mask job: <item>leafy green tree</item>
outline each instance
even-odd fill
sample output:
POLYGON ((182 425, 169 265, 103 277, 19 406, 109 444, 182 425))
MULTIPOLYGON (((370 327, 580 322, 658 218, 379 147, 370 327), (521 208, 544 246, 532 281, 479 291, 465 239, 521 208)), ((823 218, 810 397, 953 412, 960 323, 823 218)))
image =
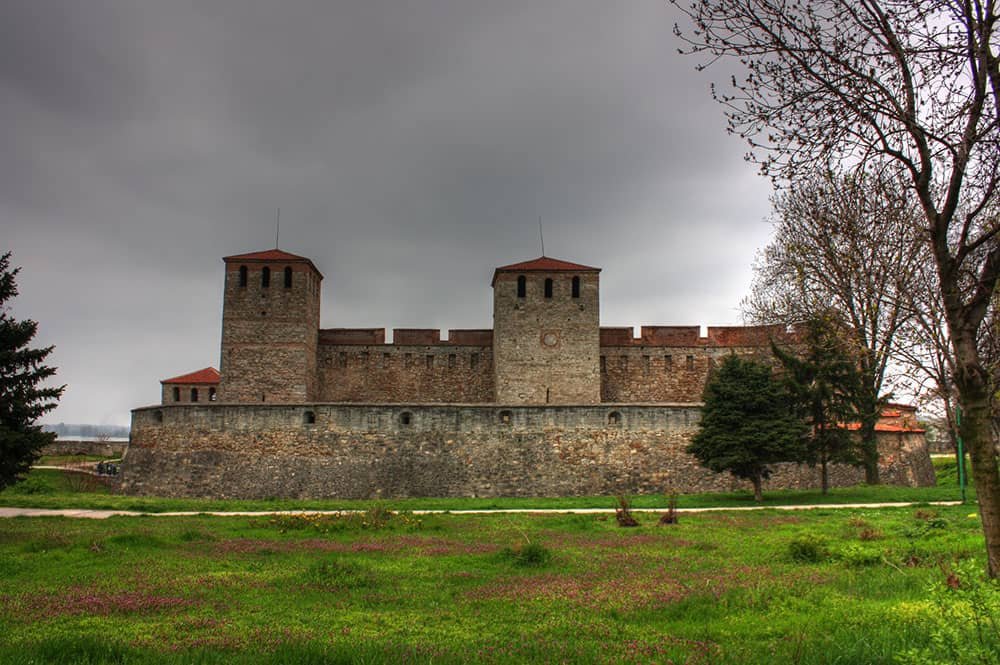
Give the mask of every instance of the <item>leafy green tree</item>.
POLYGON ((0 255, 0 489, 16 482, 24 475, 39 455, 41 447, 53 441, 56 434, 43 432, 40 426, 34 424, 37 419, 55 407, 65 387, 45 387, 40 385, 54 375, 56 370, 43 364, 54 347, 35 349, 27 347, 37 331, 37 322, 30 320, 19 321, 11 317, 7 303, 18 294, 15 278, 20 269, 9 269, 11 252, 0 255))
POLYGON ((772 342, 772 350, 784 367, 784 381, 795 407, 808 425, 810 432, 807 439, 803 461, 820 466, 822 493, 827 494, 829 487, 828 464, 833 463, 845 463, 863 466, 864 456, 857 437, 844 427, 845 423, 857 421, 858 394, 864 380, 856 359, 850 352, 843 328, 834 314, 828 313, 809 320, 802 327, 804 331, 799 349, 780 347, 772 342))
POLYGON ((770 464, 801 460, 804 454, 803 443, 806 425, 790 406, 789 397, 781 382, 774 377, 771 366, 733 355, 726 358, 705 387, 704 405, 700 427, 687 449, 704 466, 716 472, 728 472, 736 477, 748 480, 753 484, 755 500, 762 501, 762 483, 770 474, 770 464))

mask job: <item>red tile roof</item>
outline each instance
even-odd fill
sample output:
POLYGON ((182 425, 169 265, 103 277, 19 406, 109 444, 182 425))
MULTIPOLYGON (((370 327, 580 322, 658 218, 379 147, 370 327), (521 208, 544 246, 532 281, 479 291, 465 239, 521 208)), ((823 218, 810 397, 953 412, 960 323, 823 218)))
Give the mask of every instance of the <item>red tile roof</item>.
POLYGON ((203 369, 190 373, 162 380, 160 384, 185 384, 189 385, 194 384, 204 385, 213 384, 218 384, 220 380, 220 372, 211 366, 203 369))
MULTIPOLYGON (((924 429, 917 427, 911 427, 889 424, 877 423, 875 426, 875 432, 904 433, 925 433, 924 429)), ((842 427, 850 431, 857 431, 861 429, 861 423, 848 423, 842 427)))
POLYGON ((267 250, 229 256, 223 257, 223 261, 228 262, 250 261, 283 262, 304 262, 309 264, 315 272, 319 273, 322 279, 322 275, 315 266, 310 259, 275 248, 267 250))
POLYGON ((491 285, 495 283, 498 273, 503 272, 600 272, 601 269, 565 261, 544 256, 532 260, 508 265, 496 268, 491 285))

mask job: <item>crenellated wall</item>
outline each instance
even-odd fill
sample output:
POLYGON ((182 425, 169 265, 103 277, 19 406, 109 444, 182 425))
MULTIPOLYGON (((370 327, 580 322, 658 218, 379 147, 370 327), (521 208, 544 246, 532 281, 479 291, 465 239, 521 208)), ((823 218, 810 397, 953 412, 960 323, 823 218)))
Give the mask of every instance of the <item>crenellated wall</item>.
MULTIPOLYGON (((214 405, 153 406, 133 411, 131 440, 122 469, 122 490, 130 494, 254 498, 281 497, 542 496, 711 491, 729 491, 748 486, 728 475, 709 472, 684 451, 700 417, 700 405, 623 405, 552 406, 329 404, 277 405, 214 405)), ((882 478, 887 482, 908 485, 933 484, 934 476, 922 437, 896 436, 882 439, 882 478)), ((801 465, 779 465, 767 487, 817 487, 818 471, 801 465)), ((831 473, 834 485, 854 484, 864 479, 860 469, 837 466, 831 473)))

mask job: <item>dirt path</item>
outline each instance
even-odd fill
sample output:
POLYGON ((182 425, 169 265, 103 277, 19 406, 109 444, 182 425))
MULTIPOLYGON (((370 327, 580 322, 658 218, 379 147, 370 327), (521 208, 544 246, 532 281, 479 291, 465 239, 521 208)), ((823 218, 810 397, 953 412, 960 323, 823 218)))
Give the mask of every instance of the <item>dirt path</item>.
MULTIPOLYGON (((196 511, 150 512, 118 510, 20 508, 0 507, 0 518, 61 516, 74 518, 105 519, 114 516, 178 517, 204 515, 215 516, 257 516, 303 514, 333 514, 365 511, 307 510, 260 511, 196 511)), ((823 509, 858 509, 904 507, 919 505, 949 506, 960 505, 961 501, 934 501, 930 502, 902 502, 761 506, 689 508, 677 508, 678 513, 700 513, 705 512, 775 510, 789 511, 823 509)), ((603 508, 553 509, 529 509, 430 510, 419 510, 405 511, 414 514, 442 514, 447 513, 459 515, 520 513, 559 514, 613 514, 616 510, 603 508)), ((631 512, 644 513, 666 512, 665 508, 633 508, 631 512)))

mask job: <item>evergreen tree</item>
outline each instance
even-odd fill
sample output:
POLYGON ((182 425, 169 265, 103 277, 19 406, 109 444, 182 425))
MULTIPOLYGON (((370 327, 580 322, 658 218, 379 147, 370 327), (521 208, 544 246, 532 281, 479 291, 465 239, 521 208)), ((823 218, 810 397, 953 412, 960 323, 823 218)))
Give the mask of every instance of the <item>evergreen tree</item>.
POLYGON ((18 294, 15 278, 20 269, 9 268, 11 252, 0 255, 0 490, 22 478, 39 455, 41 447, 53 441, 56 434, 43 432, 40 426, 34 424, 37 419, 55 407, 65 387, 41 387, 42 383, 55 374, 55 369, 42 364, 53 348, 33 349, 27 346, 36 334, 37 323, 31 320, 18 321, 10 316, 8 302, 18 294))
POLYGON ((805 322, 800 354, 772 343, 772 350, 785 368, 784 381, 795 406, 807 424, 810 431, 802 460, 812 465, 820 464, 822 493, 827 494, 829 486, 828 464, 833 463, 864 464, 859 437, 847 430, 843 425, 857 420, 857 396, 863 380, 855 357, 850 353, 845 336, 834 315, 828 311, 805 322))
POLYGON ((699 430, 686 450, 704 466, 716 472, 727 471, 736 477, 752 481, 756 501, 762 501, 762 483, 770 474, 769 466, 780 462, 797 461, 803 458, 803 441, 806 430, 805 424, 791 406, 788 394, 781 382, 774 377, 770 366, 733 355, 726 358, 706 386, 704 393, 704 407, 699 430))

